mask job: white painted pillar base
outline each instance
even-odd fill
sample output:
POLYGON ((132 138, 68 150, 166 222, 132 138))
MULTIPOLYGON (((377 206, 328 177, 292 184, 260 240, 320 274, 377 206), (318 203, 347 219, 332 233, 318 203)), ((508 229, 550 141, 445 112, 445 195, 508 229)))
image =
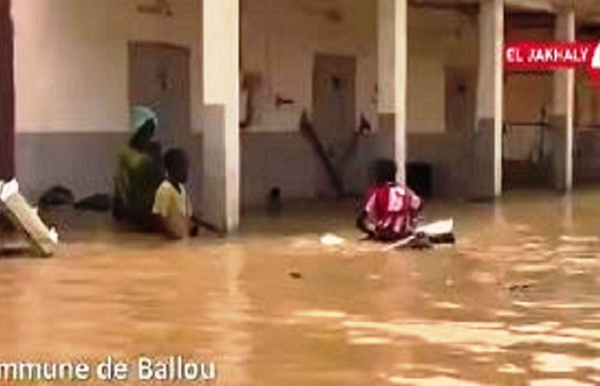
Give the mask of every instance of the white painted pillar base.
POLYGON ((393 158, 398 165, 398 180, 404 183, 406 179, 406 133, 407 89, 407 0, 378 0, 378 93, 379 135, 382 140, 379 144, 379 155, 388 158, 393 158))
MULTIPOLYGON (((553 185, 560 192, 571 191, 573 184, 573 145, 574 123, 574 105, 575 69, 556 71, 554 78, 554 93, 552 114, 550 120, 552 134, 553 154, 553 185)), ((575 41, 576 35, 575 14, 573 10, 563 10, 557 15, 555 35, 557 41, 575 41)))
POLYGON ((471 197, 477 199, 489 199, 502 195, 502 136, 503 114, 503 55, 504 33, 504 0, 481 0, 479 21, 480 35, 480 44, 476 110, 475 133, 473 139, 473 157, 472 162, 471 197))
POLYGON ((215 106, 216 120, 203 128, 203 215, 209 221, 230 232, 237 230, 239 225, 240 197, 239 79, 239 0, 203 0, 203 62, 204 104, 215 106))

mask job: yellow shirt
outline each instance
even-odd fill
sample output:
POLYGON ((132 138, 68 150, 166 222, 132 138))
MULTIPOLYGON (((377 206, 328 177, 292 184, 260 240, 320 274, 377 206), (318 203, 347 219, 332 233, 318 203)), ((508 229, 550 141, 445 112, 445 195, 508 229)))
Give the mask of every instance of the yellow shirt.
POLYGON ((189 221, 193 214, 191 204, 185 188, 183 184, 179 184, 180 192, 177 191, 170 181, 166 180, 161 183, 156 193, 153 208, 153 213, 159 215, 164 218, 167 227, 166 231, 182 238, 187 233, 189 221))
POLYGON ((173 214, 181 215, 185 217, 192 217, 192 208, 184 185, 179 183, 180 192, 177 191, 170 181, 166 180, 161 183, 156 193, 153 208, 153 213, 160 215, 163 217, 169 217, 173 214))

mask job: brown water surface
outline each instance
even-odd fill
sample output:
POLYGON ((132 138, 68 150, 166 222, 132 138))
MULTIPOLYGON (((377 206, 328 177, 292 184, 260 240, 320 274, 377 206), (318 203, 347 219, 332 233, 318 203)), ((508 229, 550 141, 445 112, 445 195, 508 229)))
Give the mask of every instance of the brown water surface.
POLYGON ((456 218, 458 245, 426 251, 382 251, 380 246, 357 241, 358 235, 352 228, 352 205, 329 203, 286 208, 280 218, 249 215, 240 234, 222 241, 208 235, 175 245, 150 236, 106 231, 105 219, 98 215, 67 215, 61 228, 64 241, 59 253, 51 259, 0 258, 0 361, 56 361, 79 360, 95 363, 110 355, 133 364, 141 354, 157 359, 180 354, 191 360, 216 363, 218 385, 352 386, 393 385, 600 385, 600 191, 584 190, 566 198, 542 192, 510 194, 497 204, 430 204, 428 218, 456 218), (328 232, 347 240, 339 245, 323 245, 320 240, 328 232))

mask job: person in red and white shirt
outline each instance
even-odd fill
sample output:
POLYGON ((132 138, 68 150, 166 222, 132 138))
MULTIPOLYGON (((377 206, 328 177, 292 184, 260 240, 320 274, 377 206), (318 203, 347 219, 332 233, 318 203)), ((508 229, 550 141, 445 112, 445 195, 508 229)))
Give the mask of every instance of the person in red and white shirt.
POLYGON ((423 205, 422 199, 409 188, 397 182, 396 183, 397 166, 393 160, 381 159, 375 162, 375 183, 368 189, 361 207, 357 223, 358 228, 373 239, 385 241, 393 241, 402 239, 413 235, 417 226, 418 217, 423 205))

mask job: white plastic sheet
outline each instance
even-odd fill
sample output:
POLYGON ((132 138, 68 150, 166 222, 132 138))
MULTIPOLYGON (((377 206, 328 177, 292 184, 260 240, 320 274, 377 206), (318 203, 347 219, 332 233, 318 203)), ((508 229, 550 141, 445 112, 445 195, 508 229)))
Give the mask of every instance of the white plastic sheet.
POLYGON ((0 210, 5 213, 15 226, 26 234, 29 241, 35 251, 44 256, 49 256, 53 255, 58 244, 58 234, 54 228, 49 229, 43 222, 38 214, 37 209, 33 208, 19 192, 19 183, 14 179, 8 182, 0 181, 0 210))

